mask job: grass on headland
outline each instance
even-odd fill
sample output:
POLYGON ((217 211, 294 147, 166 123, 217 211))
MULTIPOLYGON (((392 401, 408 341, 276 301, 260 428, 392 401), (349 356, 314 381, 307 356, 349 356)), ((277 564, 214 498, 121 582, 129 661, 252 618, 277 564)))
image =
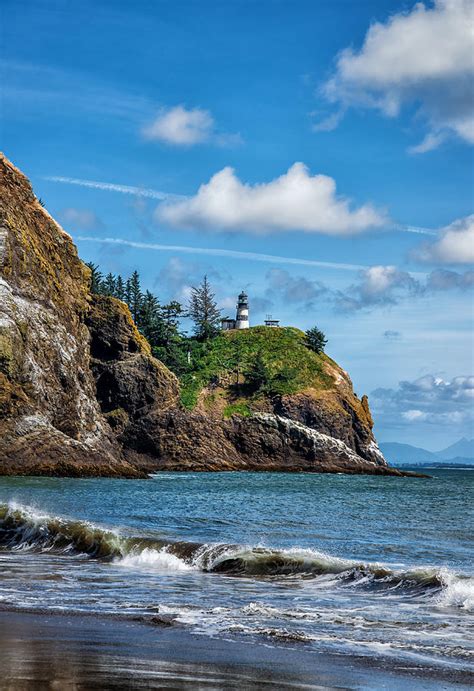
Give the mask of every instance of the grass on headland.
POLYGON ((224 411, 225 418, 237 413, 244 416, 250 414, 252 400, 268 396, 291 394, 308 388, 328 389, 333 387, 333 379, 324 372, 323 364, 327 357, 324 353, 318 354, 306 347, 304 333, 294 327, 276 328, 258 326, 250 329, 223 332, 214 338, 199 344, 192 354, 192 369, 181 377, 181 403, 190 409, 194 407, 203 388, 215 386, 223 389, 228 403, 224 411))

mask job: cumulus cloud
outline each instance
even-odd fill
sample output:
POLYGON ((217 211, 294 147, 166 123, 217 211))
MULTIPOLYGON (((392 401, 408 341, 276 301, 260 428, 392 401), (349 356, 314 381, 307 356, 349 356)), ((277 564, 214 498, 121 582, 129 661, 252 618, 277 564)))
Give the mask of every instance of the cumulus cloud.
POLYGON ((190 146, 207 142, 211 142, 223 146, 239 144, 242 138, 237 134, 225 134, 217 132, 214 118, 208 110, 198 108, 188 109, 180 105, 175 107, 161 110, 156 119, 142 130, 143 135, 150 140, 161 141, 168 144, 178 146, 190 146))
POLYGON ((396 389, 380 388, 371 393, 371 405, 376 415, 384 416, 396 423, 397 418, 400 422, 413 424, 424 423, 431 425, 448 424, 462 425, 466 426, 474 422, 474 376, 457 376, 450 380, 446 380, 433 374, 428 374, 413 381, 401 381, 396 389))
MULTIPOLYGON (((473 87, 474 65, 474 35, 473 31, 474 7, 472 0, 436 0, 431 7, 421 2, 415 4, 411 11, 394 14, 385 23, 375 22, 368 30, 360 51, 349 48, 342 51, 337 58, 335 72, 322 88, 323 93, 329 101, 337 106, 339 112, 352 106, 378 109, 389 117, 397 116, 404 105, 415 105, 428 127, 427 135, 421 143, 411 149, 412 153, 422 153, 436 148, 447 135, 453 133, 469 143, 474 143, 474 91, 473 87)), ((326 130, 330 119, 318 127, 326 130)), ((338 117, 334 117, 334 126, 337 126, 338 117)))
POLYGON ((438 293, 452 290, 463 291, 470 291, 474 285, 474 271, 470 270, 460 273, 443 269, 438 269, 431 272, 422 281, 407 272, 402 271, 393 266, 373 266, 365 270, 360 271, 358 281, 343 291, 337 291, 332 295, 337 309, 348 312, 385 306, 395 305, 403 299, 428 296, 438 293))
POLYGON ((474 270, 470 270, 460 273, 443 269, 439 269, 431 272, 428 276, 426 281, 425 290, 428 292, 441 291, 453 289, 468 290, 474 287, 474 270))
POLYGON ((300 303, 310 307, 316 299, 321 297, 329 292, 327 287, 322 283, 318 281, 310 280, 302 276, 294 277, 288 271, 277 268, 273 268, 268 271, 266 275, 268 286, 266 290, 266 296, 270 299, 278 299, 287 303, 300 303))
POLYGON ((474 263, 474 214, 457 220, 439 231, 439 238, 433 243, 427 243, 415 252, 415 257, 426 262, 453 264, 474 263))
POLYGON ((350 286, 346 291, 337 293, 335 299, 337 307, 345 311, 353 311, 376 306, 393 305, 397 303, 401 297, 412 296, 421 293, 421 287, 418 281, 407 272, 401 271, 393 266, 379 266, 370 267, 360 273, 358 282, 350 286))
POLYGON ((156 212, 156 218, 175 226, 207 228, 222 231, 279 232, 296 230, 334 235, 348 235, 384 225, 387 220, 384 213, 367 204, 353 209, 349 200, 337 195, 335 179, 324 175, 311 175, 304 163, 294 163, 283 176, 269 182, 252 185, 241 181, 232 168, 227 167, 214 175, 208 183, 201 185, 196 195, 188 199, 165 202, 159 206, 156 212))
POLYGON ((102 228, 104 224, 96 214, 96 213, 89 209, 85 209, 70 207, 63 209, 60 213, 60 220, 66 225, 70 225, 79 230, 96 230, 102 228))
MULTIPOLYGON (((362 310, 367 311, 382 307, 394 306, 403 300, 428 297, 440 292, 455 291, 468 291, 474 287, 474 270, 469 270, 462 273, 441 269, 434 270, 421 279, 394 266, 377 265, 359 271, 356 281, 343 290, 336 290, 321 281, 309 279, 305 276, 298 276, 280 268, 271 268, 266 275, 265 298, 274 301, 298 304, 305 308, 311 308, 318 300, 332 306, 336 312, 354 312, 362 310)), ((386 330, 383 335, 386 340, 398 340, 403 336, 398 331, 386 330)))

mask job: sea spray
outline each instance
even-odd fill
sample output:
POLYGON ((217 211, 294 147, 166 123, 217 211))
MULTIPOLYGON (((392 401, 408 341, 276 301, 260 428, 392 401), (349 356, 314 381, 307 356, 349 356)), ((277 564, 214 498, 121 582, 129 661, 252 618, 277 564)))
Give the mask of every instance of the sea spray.
POLYGON ((237 577, 264 579, 316 579, 320 577, 330 578, 333 585, 378 590, 400 589, 412 592, 434 592, 438 605, 472 609, 474 580, 437 567, 419 567, 408 569, 396 569, 384 564, 362 563, 306 548, 275 549, 266 547, 172 541, 144 536, 125 536, 114 530, 102 528, 89 522, 73 520, 41 513, 31 508, 16 504, 0 505, 0 549, 5 550, 50 552, 82 556, 112 562, 123 567, 160 571, 198 571, 237 577))

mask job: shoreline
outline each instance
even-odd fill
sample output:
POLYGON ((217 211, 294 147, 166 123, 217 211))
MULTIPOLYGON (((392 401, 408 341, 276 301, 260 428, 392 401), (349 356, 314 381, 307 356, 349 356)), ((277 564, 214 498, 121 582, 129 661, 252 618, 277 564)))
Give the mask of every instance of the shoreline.
POLYGON ((261 474, 270 473, 279 473, 293 475, 338 475, 371 477, 387 477, 425 479, 432 479, 432 475, 414 470, 405 470, 392 466, 383 467, 379 466, 375 472, 365 472, 349 470, 340 470, 328 471, 294 468, 288 468, 284 466, 266 467, 252 467, 215 470, 199 467, 192 468, 188 467, 171 467, 163 466, 158 468, 148 463, 142 463, 131 466, 137 472, 120 474, 116 473, 110 474, 105 468, 101 473, 95 466, 91 472, 86 468, 57 467, 53 469, 49 466, 45 469, 41 464, 37 467, 33 467, 23 472, 17 466, 0 467, 0 477, 25 478, 89 479, 136 480, 145 480, 161 473, 198 473, 202 474, 211 473, 257 473, 261 474))
POLYGON ((18 690, 50 688, 73 689, 148 688, 199 688, 238 689, 268 688, 343 689, 388 688, 394 691, 403 691, 408 687, 413 690, 458 689, 472 688, 473 676, 467 672, 396 662, 387 658, 364 658, 328 654, 311 650, 303 644, 286 644, 242 639, 231 634, 225 639, 200 635, 161 619, 151 622, 80 613, 38 612, 0 609, 0 663, 3 687, 18 690))

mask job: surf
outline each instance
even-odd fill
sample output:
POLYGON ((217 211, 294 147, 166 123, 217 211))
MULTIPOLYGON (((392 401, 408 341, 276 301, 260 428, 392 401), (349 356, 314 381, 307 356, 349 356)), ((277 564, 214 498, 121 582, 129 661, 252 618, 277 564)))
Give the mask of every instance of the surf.
POLYGON ((193 571, 233 577, 264 579, 315 579, 324 577, 333 585, 378 590, 394 590, 433 594, 440 606, 455 607, 471 610, 474 606, 474 579, 455 573, 442 567, 422 566, 409 569, 395 569, 387 565, 346 559, 316 550, 299 548, 279 549, 266 547, 174 541, 146 536, 127 536, 112 528, 105 528, 86 521, 74 520, 39 512, 31 507, 11 503, 0 505, 0 550, 47 552, 111 562, 118 566, 129 569, 184 572, 193 571))

